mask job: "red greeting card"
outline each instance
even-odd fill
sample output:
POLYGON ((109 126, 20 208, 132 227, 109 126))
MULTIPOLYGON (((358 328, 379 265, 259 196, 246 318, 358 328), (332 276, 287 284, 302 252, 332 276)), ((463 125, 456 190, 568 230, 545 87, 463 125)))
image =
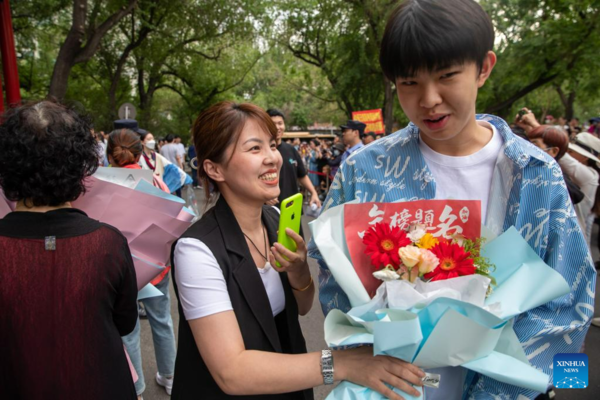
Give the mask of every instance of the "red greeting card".
POLYGON ((410 224, 416 223, 423 224, 429 233, 436 237, 449 237, 455 234, 460 234, 470 239, 475 239, 481 236, 481 202, 477 200, 419 200, 410 202, 390 203, 374 203, 348 204, 344 205, 345 236, 352 263, 360 279, 370 296, 373 297, 377 289, 382 282, 373 277, 372 273, 376 270, 371 264, 370 259, 364 252, 365 246, 362 241, 363 234, 377 223, 389 223, 391 227, 399 227, 406 230, 410 224))

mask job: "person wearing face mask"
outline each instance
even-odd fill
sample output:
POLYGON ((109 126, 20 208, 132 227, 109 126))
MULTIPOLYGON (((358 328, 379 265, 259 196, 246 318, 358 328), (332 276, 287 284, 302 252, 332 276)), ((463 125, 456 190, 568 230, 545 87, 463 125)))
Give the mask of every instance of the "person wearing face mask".
POLYGON ((165 168, 177 168, 179 175, 186 173, 177 167, 156 151, 156 141, 152 133, 145 131, 139 134, 143 147, 143 151, 138 163, 142 169, 152 170, 154 173, 154 185, 160 188, 167 193, 171 193, 174 191, 164 182, 163 178, 165 175, 165 168))
POLYGON ((152 133, 148 132, 139 135, 143 146, 143 151, 142 156, 139 161, 139 165, 144 169, 148 169, 153 171, 157 176, 162 176, 164 172, 165 158, 159 154, 156 150, 156 141, 152 133))
POLYGON ((331 173, 334 177, 337 172, 342 161, 342 158, 345 151, 345 146, 341 143, 337 143, 333 145, 332 152, 332 156, 333 158, 329 161, 329 165, 331 168, 331 173))

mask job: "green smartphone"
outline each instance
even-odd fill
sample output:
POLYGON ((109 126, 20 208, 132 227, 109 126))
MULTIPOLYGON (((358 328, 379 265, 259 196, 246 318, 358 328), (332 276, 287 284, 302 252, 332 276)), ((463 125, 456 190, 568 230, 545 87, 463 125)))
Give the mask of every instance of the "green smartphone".
MULTIPOLYGON (((299 235, 301 221, 303 198, 302 194, 298 193, 282 201, 280 208, 280 215, 278 235, 277 241, 290 251, 295 252, 297 248, 296 242, 286 234, 286 228, 289 228, 299 235)), ((276 263, 277 267, 281 266, 278 261, 276 263)))

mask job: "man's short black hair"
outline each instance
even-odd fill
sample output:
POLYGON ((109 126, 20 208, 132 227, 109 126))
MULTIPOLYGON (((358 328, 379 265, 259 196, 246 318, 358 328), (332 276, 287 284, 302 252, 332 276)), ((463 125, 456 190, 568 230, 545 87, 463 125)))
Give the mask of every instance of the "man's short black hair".
POLYGON ((380 49, 380 64, 385 76, 393 82, 400 77, 411 77, 423 70, 432 72, 467 62, 475 62, 480 71, 487 52, 493 50, 494 32, 491 20, 479 4, 472 0, 406 0, 391 13, 386 26, 380 49))
POLYGON ((174 135, 172 134, 168 134, 165 139, 167 143, 172 143, 174 139, 174 135))
POLYGON ((285 120, 285 117, 282 111, 281 111, 277 109, 271 108, 266 111, 269 116, 272 117, 276 117, 278 116, 285 120))
POLYGON ((86 115, 72 107, 65 106, 51 100, 45 100, 10 109, 2 118, 3 122, 0 126, 0 186, 3 190, 7 199, 13 201, 26 200, 26 206, 58 206, 76 199, 86 191, 85 178, 96 172, 99 162, 98 143, 91 131, 90 125, 91 119, 86 115))

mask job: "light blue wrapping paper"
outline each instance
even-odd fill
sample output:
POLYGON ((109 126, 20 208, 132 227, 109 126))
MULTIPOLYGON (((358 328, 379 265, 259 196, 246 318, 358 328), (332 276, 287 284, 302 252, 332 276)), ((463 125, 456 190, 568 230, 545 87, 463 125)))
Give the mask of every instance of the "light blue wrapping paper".
POLYGON ((147 298, 163 296, 163 293, 153 285, 149 283, 141 289, 138 293, 137 301, 142 300, 147 298))
MULTIPOLYGON (((140 180, 134 190, 159 197, 164 198, 174 202, 182 204, 186 204, 185 200, 177 196, 167 193, 144 180, 140 180)), ((193 210, 189 208, 184 206, 183 210, 189 214, 195 216, 196 214, 193 210)))
POLYGON ((151 183, 150 183, 145 180, 140 180, 136 186, 135 190, 148 194, 158 197, 164 198, 177 203, 185 204, 185 200, 179 197, 165 192, 161 189, 156 187, 151 183))
POLYGON ((496 270, 493 274, 497 281, 497 286, 487 299, 485 304, 502 303, 501 317, 507 319, 549 302, 570 292, 570 288, 562 276, 543 261, 520 235, 515 228, 511 227, 503 234, 482 248, 482 255, 493 261, 496 266, 496 270))
MULTIPOLYGON (((333 347, 361 344, 373 344, 375 355, 387 355, 402 359, 424 368, 434 368, 450 366, 461 366, 509 384, 545 392, 550 378, 529 364, 512 326, 512 317, 569 293, 570 288, 562 276, 544 263, 515 229, 511 228, 484 246, 482 252, 497 268, 492 274, 497 281, 494 291, 485 301, 486 309, 463 301, 441 297, 424 306, 406 310, 388 309, 384 284, 374 298, 370 299, 352 266, 344 235, 343 210, 345 204, 328 210, 309 225, 320 252, 342 290, 347 294, 353 307, 347 314, 337 310, 330 311, 325 321, 325 341, 333 347)), ((327 399, 380 399, 384 397, 368 389, 344 381, 334 389, 327 399)), ((405 393, 398 391, 404 398, 413 398, 405 393)))

